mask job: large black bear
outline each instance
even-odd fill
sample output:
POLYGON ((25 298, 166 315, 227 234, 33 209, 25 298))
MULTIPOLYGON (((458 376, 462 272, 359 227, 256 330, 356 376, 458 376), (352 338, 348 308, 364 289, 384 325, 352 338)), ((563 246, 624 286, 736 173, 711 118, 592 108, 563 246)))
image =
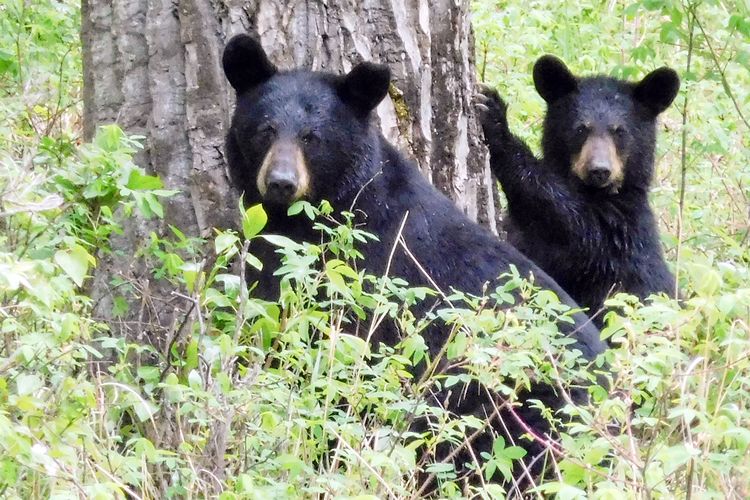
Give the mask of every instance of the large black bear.
MULTIPOLYGON (((365 229, 378 237, 379 241, 367 244, 362 250, 368 272, 379 275, 385 272, 393 242, 405 217, 402 235, 408 248, 439 287, 446 291, 452 288, 479 295, 485 282, 494 282, 514 264, 523 276, 533 273, 536 283, 557 293, 562 301, 574 307, 575 303, 552 279, 516 250, 466 218, 449 199, 441 194, 424 179, 415 166, 396 151, 370 122, 370 113, 387 94, 391 73, 386 66, 362 62, 344 76, 300 70, 280 71, 270 62, 259 43, 247 35, 238 35, 228 42, 222 58, 225 74, 236 92, 237 104, 226 142, 226 151, 232 181, 243 193, 246 204, 263 203, 268 215, 267 231, 300 240, 317 241, 319 237, 305 217, 287 217, 287 206, 301 198, 316 202, 326 198, 335 208, 347 210, 354 205, 366 214, 365 229)), ((598 331, 583 313, 575 313, 574 324, 560 323, 575 340, 572 346, 590 360, 605 349, 598 331)), ((423 273, 408 255, 400 249, 393 255, 389 275, 403 278, 412 285, 431 286, 423 273)), ((445 340, 443 328, 435 327, 423 335, 432 354, 438 353, 445 340)), ((455 405, 454 411, 493 414, 492 409, 482 408, 480 397, 455 405)), ((277 289, 272 275, 260 276, 259 294, 272 298, 277 289)), ((521 409, 518 413, 523 414, 531 427, 543 434, 548 428, 538 414, 521 409)), ((560 407, 560 397, 554 400, 550 390, 540 389, 536 397, 560 407)), ((392 344, 398 341, 393 334, 377 339, 392 344)))
POLYGON ((491 167, 508 199, 508 240, 554 278, 601 325, 603 320, 602 310, 605 298, 622 290, 643 299, 653 293, 674 293, 675 281, 664 260, 655 219, 648 201, 648 193, 653 175, 657 116, 669 106, 677 94, 680 82, 676 73, 668 68, 657 69, 635 84, 604 76, 577 78, 558 58, 543 55, 534 66, 533 77, 537 91, 547 103, 542 142, 543 158, 538 160, 523 141, 509 131, 505 104, 494 90, 483 88, 478 98, 478 109, 490 155, 491 167))

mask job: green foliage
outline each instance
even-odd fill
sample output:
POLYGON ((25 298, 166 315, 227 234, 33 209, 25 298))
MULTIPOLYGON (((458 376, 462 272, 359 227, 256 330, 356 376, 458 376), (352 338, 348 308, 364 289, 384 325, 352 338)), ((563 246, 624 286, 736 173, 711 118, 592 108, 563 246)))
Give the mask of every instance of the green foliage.
POLYGON ((80 24, 79 2, 70 1, 36 0, 32 2, 21 0, 4 0, 0 6, 0 94, 3 112, 0 116, 0 151, 21 154, 29 143, 39 144, 40 148, 51 154, 61 155, 71 151, 80 116, 79 102, 82 77, 79 28, 80 24))
MULTIPOLYGON (((492 450, 475 458, 476 485, 467 488, 457 480, 452 464, 436 459, 438 445, 464 443, 486 423, 473 415, 453 415, 429 402, 433 390, 456 390, 469 380, 479 381, 510 407, 521 389, 543 381, 568 394, 585 383, 593 402, 546 412, 559 437, 541 438, 550 451, 550 476, 532 483, 540 495, 601 498, 746 497, 750 488, 750 397, 750 277, 747 238, 748 132, 744 112, 748 99, 750 19, 746 6, 707 1, 691 4, 650 0, 632 3, 473 2, 479 67, 508 99, 514 130, 537 139, 543 107, 530 82, 530 64, 545 51, 562 56, 576 72, 606 72, 635 79, 665 62, 678 70, 685 81, 680 99, 662 119, 658 185, 653 195, 671 261, 676 262, 686 299, 682 305, 663 297, 645 306, 625 294, 611 300, 618 308, 604 333, 618 346, 591 367, 582 363, 553 325, 569 312, 555 297, 512 273, 484 298, 443 290, 445 306, 420 319, 411 312, 417 302, 434 300, 441 293, 363 270, 361 251, 373 237, 354 225, 353 214, 337 214, 329 204, 295 203, 288 214, 311 219, 322 236, 317 244, 301 243, 263 232, 267 217, 259 205, 242 210, 240 231, 218 231, 208 240, 193 238, 173 226, 166 235, 151 234, 144 251, 152 278, 170 282, 174 299, 187 305, 165 350, 114 335, 92 312, 91 276, 127 217, 161 218, 163 198, 174 193, 132 162, 140 143, 114 126, 102 127, 90 143, 80 142, 80 14, 76 2, 43 0, 0 4, 0 89, 4 111, 0 121, 0 459, 1 497, 172 498, 218 495, 221 499, 338 496, 410 498, 417 495, 417 470, 434 478, 442 496, 496 498, 518 491, 487 482, 490 477, 508 477, 529 435, 495 439, 492 450), (264 265, 254 254, 261 239, 275 246, 282 257, 280 302, 262 302, 245 282, 247 270, 264 265), (423 333, 435 320, 445 327, 448 342, 437 356, 429 353, 423 333), (387 324, 398 325, 399 344, 377 347, 387 324), (418 433, 411 424, 419 417, 429 423, 418 433)), ((130 303, 115 295, 112 314, 125 318, 130 303)), ((129 285, 114 277, 114 288, 129 285)))
MULTIPOLYGON (((119 455, 116 444, 121 442, 119 435, 102 434, 100 426, 115 422, 101 419, 102 391, 113 390, 112 401, 118 401, 116 382, 91 380, 88 371, 89 363, 101 361, 102 355, 92 342, 105 328, 90 315, 91 299, 81 290, 95 262, 96 251, 107 251, 107 236, 120 228, 112 213, 137 207, 146 216, 162 210, 157 198, 166 194, 156 179, 147 175, 129 160, 135 143, 114 126, 104 127, 91 144, 81 148, 76 156, 50 158, 39 152, 32 170, 6 157, 0 170, 0 327, 3 333, 0 369, 0 447, 4 452, 0 462, 0 486, 6 495, 24 496, 60 494, 75 485, 83 496, 95 496, 124 489, 111 483, 110 472, 94 465, 112 459, 137 473, 140 461, 119 455), (87 479, 83 478, 88 467, 93 467, 87 479)), ((131 408, 136 416, 146 419, 153 404, 141 399, 128 387, 122 411, 131 408)))

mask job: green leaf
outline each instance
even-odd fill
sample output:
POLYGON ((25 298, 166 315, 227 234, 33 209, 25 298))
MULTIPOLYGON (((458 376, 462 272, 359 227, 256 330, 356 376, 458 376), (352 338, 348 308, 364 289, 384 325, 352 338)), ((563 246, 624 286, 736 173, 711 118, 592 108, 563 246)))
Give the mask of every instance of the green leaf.
POLYGON ((0 49, 0 74, 7 73, 16 73, 18 64, 14 55, 4 51, 0 49))
POLYGON ((493 454, 496 456, 501 456, 503 453, 504 448, 505 450, 505 441, 504 437, 500 436, 499 436, 494 440, 492 450, 493 448, 493 454))
POLYGON ((244 211, 242 222, 243 234, 246 239, 251 239, 259 233, 265 226, 267 222, 267 216, 261 204, 257 204, 244 211))
POLYGON ((461 356, 465 353, 467 347, 468 341, 467 335, 462 331, 457 333, 453 341, 449 345, 446 354, 447 359, 454 359, 461 356))
POLYGON ((205 293, 204 305, 212 304, 218 307, 231 307, 232 303, 226 296, 214 288, 208 288, 205 293))
POLYGON ((490 481, 492 477, 497 469, 497 462, 494 460, 488 460, 485 465, 484 476, 486 481, 490 481))
POLYGON ((81 246, 76 244, 69 251, 61 250, 56 252, 54 256, 54 260, 62 269, 74 282, 77 286, 81 287, 88 271, 89 265, 94 266, 96 263, 95 259, 81 246))
POLYGON ((735 29, 741 33, 746 37, 750 38, 750 21, 744 17, 740 15, 735 13, 730 16, 728 23, 728 28, 735 29))
POLYGON ((351 364, 361 359, 363 359, 369 355, 369 344, 363 339, 354 335, 340 334, 337 339, 336 352, 336 356, 338 360, 345 364, 351 364))
POLYGON ((583 499, 587 498, 586 492, 578 488, 568 485, 563 485, 560 489, 557 494, 557 498, 560 500, 568 500, 583 499))
POLYGON ((182 272, 183 277, 187 290, 192 293, 195 289, 195 284, 200 272, 202 268, 201 263, 193 262, 188 262, 180 265, 180 269, 182 272))
POLYGON ((503 455, 508 458, 512 460, 517 460, 523 458, 527 453, 525 449, 515 446, 504 448, 503 455))
POLYGON ((163 218, 164 214, 162 205, 156 197, 152 194, 147 194, 143 199, 144 202, 148 207, 151 212, 159 218, 163 218))
POLYGON ((113 297, 112 313, 114 317, 122 317, 126 315, 129 310, 129 306, 128 302, 126 298, 120 295, 113 297))
POLYGON ((329 215, 333 212, 333 208, 331 204, 326 200, 322 200, 319 207, 319 211, 324 215, 329 215))
POLYGON ((317 214, 317 211, 315 207, 309 203, 305 202, 304 206, 303 204, 305 214, 311 221, 314 220, 317 214))
POLYGON ((147 400, 139 399, 133 403, 133 410, 135 411, 136 415, 141 422, 151 419, 158 412, 158 408, 155 404, 147 400))
POLYGON ((290 477, 294 477, 304 470, 305 466, 305 462, 300 459, 299 456, 288 454, 284 454, 277 457, 277 461, 282 468, 289 471, 290 477))
POLYGON ((263 269, 263 264, 261 260, 254 255, 249 253, 245 255, 245 259, 246 263, 252 267, 260 271, 261 270, 263 269))
POLYGON ((190 372, 198 366, 198 341, 195 339, 191 339, 188 343, 186 347, 185 356, 185 362, 184 369, 190 372))
POLYGON ((286 248, 295 250, 299 250, 303 249, 303 246, 287 237, 282 236, 278 235, 263 235, 262 238, 272 245, 282 248, 286 248))
POLYGON ((203 390, 203 385, 202 378, 200 374, 197 370, 193 369, 190 372, 188 376, 188 384, 192 390, 203 390))
POLYGON ((662 25, 660 31, 660 41, 663 43, 675 43, 680 40, 681 34, 677 26, 676 26, 671 22, 667 22, 662 25))
POLYGON ((420 335, 415 333, 407 338, 401 343, 403 351, 403 355, 411 359, 416 366, 419 362, 424 358, 428 348, 423 337, 420 335))
POLYGON ((217 255, 219 255, 227 251, 228 249, 233 248, 233 250, 228 251, 226 254, 230 256, 237 252, 236 245, 239 241, 239 239, 235 234, 222 232, 216 238, 214 242, 215 246, 215 251, 217 255))
POLYGON ((345 282, 342 276, 336 270, 332 269, 327 269, 325 273, 331 284, 334 288, 337 291, 345 294, 347 291, 347 287, 345 282))
POLYGON ((43 386, 43 382, 39 376, 35 374, 22 374, 17 377, 16 381, 17 391, 19 396, 31 395, 43 386))
POLYGON ((300 200, 294 203, 288 208, 287 213, 288 216, 293 216, 298 214, 301 213, 304 208, 304 202, 300 200))
POLYGON ((126 186, 128 189, 135 190, 150 190, 161 189, 163 185, 162 181, 157 177, 143 174, 139 169, 133 169, 130 173, 126 186))
POLYGON ((261 414, 261 428, 266 431, 271 431, 277 428, 280 423, 279 418, 277 414, 271 411, 266 411, 261 414))
POLYGON ((153 383, 158 382, 160 374, 160 370, 156 367, 152 366, 142 366, 137 369, 138 376, 142 378, 145 382, 153 383))
POLYGON ((450 472, 454 471, 454 465, 451 463, 431 463, 426 468, 426 472, 438 474, 450 472))
POLYGON ((95 144, 104 151, 111 152, 118 150, 121 142, 124 137, 124 134, 121 128, 115 124, 100 126, 94 140, 95 144))

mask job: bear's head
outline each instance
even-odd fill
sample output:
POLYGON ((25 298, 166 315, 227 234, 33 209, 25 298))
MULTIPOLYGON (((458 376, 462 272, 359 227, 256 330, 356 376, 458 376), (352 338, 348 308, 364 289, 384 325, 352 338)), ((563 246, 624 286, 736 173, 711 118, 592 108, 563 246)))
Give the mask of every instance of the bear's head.
POLYGON ((548 55, 539 59, 534 66, 533 77, 536 89, 547 104, 543 135, 544 158, 561 170, 572 173, 576 179, 597 192, 616 193, 623 187, 647 188, 651 182, 656 132, 656 117, 672 103, 679 89, 680 81, 675 71, 665 67, 653 71, 640 81, 633 83, 602 76, 579 78, 573 75, 561 60, 548 55))
POLYGON ((356 66, 344 76, 302 70, 280 71, 271 63, 259 42, 247 35, 238 35, 230 40, 224 50, 222 63, 227 79, 236 91, 237 103, 227 139, 227 153, 230 173, 235 186, 242 191, 248 204, 260 202, 281 209, 301 198, 314 202, 324 199, 334 200, 343 191, 354 189, 359 183, 359 172, 378 146, 377 131, 370 125, 369 114, 387 94, 390 82, 390 71, 386 66, 365 62, 356 66))

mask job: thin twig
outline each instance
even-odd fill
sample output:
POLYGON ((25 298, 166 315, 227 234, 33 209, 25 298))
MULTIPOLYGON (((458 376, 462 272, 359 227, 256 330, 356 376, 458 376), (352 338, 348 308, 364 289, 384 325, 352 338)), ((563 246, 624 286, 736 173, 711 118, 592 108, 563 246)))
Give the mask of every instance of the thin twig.
MULTIPOLYGON (((673 293, 674 298, 678 298, 681 250, 682 244, 684 225, 683 221, 686 185, 687 159, 687 133, 688 113, 689 93, 687 87, 684 94, 684 99, 682 111, 681 147, 680 160, 681 175, 679 193, 678 227, 677 234, 677 245, 674 288, 673 293)), ((693 6, 689 3, 687 7, 689 32, 686 70, 686 76, 690 73, 694 43, 694 35, 696 18, 693 6)))
MULTIPOLYGON (((727 81, 724 69, 723 69, 716 53, 712 46, 708 36, 694 11, 695 7, 694 5, 690 5, 690 13, 692 10, 692 18, 694 22, 698 27, 705 40, 707 46, 712 59, 720 75, 723 87, 727 95, 732 102, 741 120, 750 131, 750 123, 745 117, 727 81)), ((691 39, 692 37, 692 27, 691 29, 691 39)), ((689 49, 693 48, 689 45, 689 49)))
MULTIPOLYGON (((159 379, 159 383, 163 382, 165 377, 171 366, 170 359, 170 353, 172 348, 180 336, 180 333, 185 326, 190 317, 191 314, 196 305, 196 301, 191 300, 189 309, 186 312, 183 319, 181 323, 176 330, 169 343, 165 352, 166 364, 161 373, 159 379)), ((200 314, 200 311, 197 313, 200 314)))
POLYGON ((407 245, 402 235, 400 235, 398 240, 406 254, 410 257, 417 268, 428 281, 433 288, 438 292, 442 299, 446 301, 452 308, 453 305, 446 295, 441 289, 431 276, 421 264, 410 250, 407 245))
POLYGON ((141 403, 143 407, 148 413, 149 419, 153 427, 154 431, 158 433, 159 430, 156 424, 151 411, 148 404, 144 398, 137 392, 133 389, 125 385, 118 382, 102 382, 100 385, 103 387, 108 386, 112 386, 123 390, 131 394, 137 398, 141 403))
MULTIPOLYGON (((397 247, 409 215, 408 209, 404 214, 391 249, 389 255, 383 275, 383 280, 378 294, 382 296, 385 290, 385 284, 388 277, 394 256, 397 247)), ((371 321, 367 336, 365 340, 369 344, 373 334, 380 325, 385 317, 384 313, 379 314, 379 318, 377 314, 371 321)), ((375 309, 377 312, 377 308, 382 304, 378 303, 375 309)))
MULTIPOLYGON (((465 448, 471 449, 471 443, 482 433, 489 427, 490 423, 494 418, 499 417, 500 409, 504 407, 507 403, 507 402, 499 406, 496 406, 492 414, 484 422, 483 426, 478 429, 468 437, 464 439, 462 443, 451 451, 447 456, 440 461, 440 463, 446 463, 451 461, 465 448)), ((429 474, 419 489, 412 498, 422 498, 437 475, 433 472, 429 474)))
POLYGON ((337 433, 334 429, 330 429, 330 432, 359 460, 375 477, 378 481, 387 491, 391 498, 397 498, 397 496, 388 484, 386 480, 369 464, 367 460, 350 445, 346 442, 342 436, 337 433))

